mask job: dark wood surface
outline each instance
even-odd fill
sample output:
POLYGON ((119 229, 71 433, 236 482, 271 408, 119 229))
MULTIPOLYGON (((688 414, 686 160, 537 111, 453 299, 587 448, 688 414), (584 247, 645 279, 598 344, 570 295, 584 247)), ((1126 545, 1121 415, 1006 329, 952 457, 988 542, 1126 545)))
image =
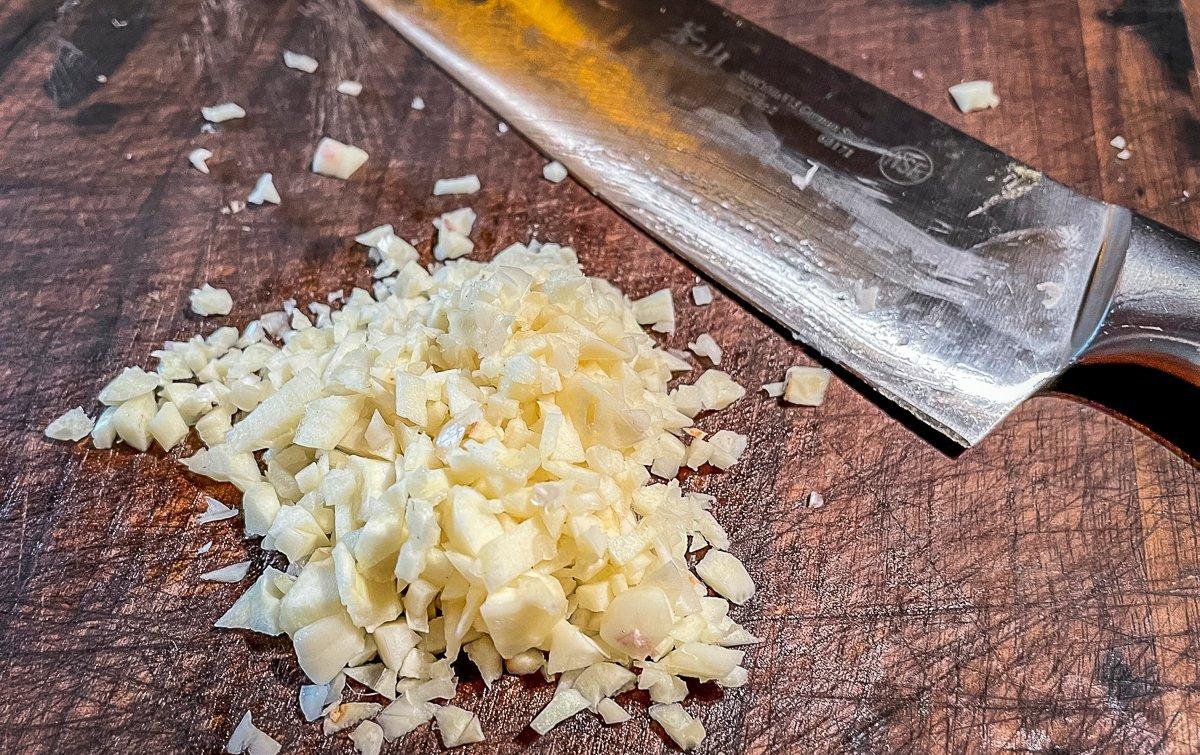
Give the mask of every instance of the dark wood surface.
MULTIPOLYGON (((684 292, 695 272, 652 243, 578 185, 540 181, 542 158, 515 134, 497 135, 496 119, 351 0, 182 0, 166 4, 137 0, 10 0, 0 6, 0 676, 0 752, 217 752, 246 708, 291 751, 349 752, 345 738, 326 740, 301 719, 294 697, 302 680, 287 642, 210 629, 239 588, 198 582, 199 573, 250 556, 259 571, 265 559, 234 523, 192 524, 206 491, 233 502, 231 490, 198 485, 168 456, 48 442, 40 432, 62 409, 90 402, 107 378, 125 364, 144 364, 161 341, 244 321, 292 296, 310 297, 367 280, 364 257, 347 236, 382 221, 427 240, 432 217, 458 202, 428 195, 435 177, 478 172, 479 248, 491 249, 531 235, 575 244, 587 269, 640 296, 664 284, 684 292), (320 178, 305 169, 313 144, 325 134, 366 147, 373 158, 349 183, 320 178), (206 280, 230 288, 237 304, 230 318, 203 322, 186 311, 186 292, 206 280), (273 170, 285 204, 228 216, 217 210, 273 170), (231 98, 247 107, 249 118, 201 135, 198 107, 231 98), (283 48, 312 53, 323 65, 314 77, 283 68, 283 48), (199 145, 214 150, 211 177, 187 167, 185 155, 199 145), (356 100, 332 91, 343 75, 364 81, 356 100), (429 103, 424 113, 407 107, 414 94, 429 103)), ((717 510, 761 590, 737 616, 766 641, 748 654, 749 686, 687 703, 709 729, 706 753, 1005 751, 1195 752, 1200 739, 1200 471, 1128 425, 1082 403, 1048 395, 1028 402, 982 445, 954 459, 939 451, 849 383, 837 381, 819 410, 788 409, 753 395, 717 421, 751 436, 749 457, 731 473, 694 476, 689 483, 720 498, 717 510), (817 511, 797 505, 814 488, 829 502, 817 511)), ((1085 192, 1126 204, 1190 234, 1199 234, 1200 138, 1182 10, 1172 1, 735 0, 732 8, 1085 192), (953 111, 944 89, 967 76, 994 79, 1004 103, 995 111, 964 117, 953 111), (1119 163, 1107 142, 1118 133, 1130 139, 1134 159, 1119 163)), ((486 695, 477 681, 463 685, 458 702, 480 713, 490 740, 476 752, 657 752, 668 747, 635 700, 636 720, 615 728, 583 716, 536 740, 524 727, 550 696, 549 686, 510 679, 486 695)), ((727 296, 706 310, 685 305, 673 346, 708 330, 725 349, 731 374, 752 388, 813 357, 727 296)), ((388 752, 436 752, 436 735, 425 728, 388 752)))

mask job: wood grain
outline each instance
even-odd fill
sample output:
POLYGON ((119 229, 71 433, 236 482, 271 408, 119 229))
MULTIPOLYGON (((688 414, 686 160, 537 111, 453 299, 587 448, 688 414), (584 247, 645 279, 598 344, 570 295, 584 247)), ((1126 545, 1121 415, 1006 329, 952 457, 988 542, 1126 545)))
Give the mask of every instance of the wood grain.
MULTIPOLYGON (((136 0, 85 0, 74 5, 18 0, 0 8, 0 334, 0 668, 0 752, 217 752, 246 708, 291 751, 348 752, 345 738, 326 740, 301 719, 294 697, 301 678, 287 642, 209 629, 237 591, 196 579, 205 570, 250 557, 256 574, 266 560, 231 524, 193 525, 205 492, 235 502, 231 490, 198 484, 169 456, 50 443, 40 430, 66 407, 90 404, 107 377, 169 339, 217 327, 186 312, 186 292, 207 280, 234 291, 236 325, 296 294, 302 301, 367 280, 363 257, 347 237, 378 222, 393 222, 427 254, 431 219, 457 202, 428 195, 436 176, 480 173, 478 246, 489 250, 531 236, 573 243, 587 268, 639 296, 667 284, 681 292, 696 275, 577 185, 538 181, 542 158, 388 30, 349 0, 185 0, 165 5, 136 0), (311 148, 323 134, 361 145, 373 158, 355 179, 343 184, 306 171, 311 148), (285 204, 223 216, 218 210, 272 170, 285 204), (232 98, 246 106, 250 117, 202 135, 197 107, 232 98), (282 48, 313 54, 323 65, 314 77, 282 68, 282 48), (188 168, 184 156, 197 145, 214 150, 211 177, 188 168), (357 100, 332 91, 343 76, 365 83, 357 100), (414 94, 430 104, 422 113, 407 107, 414 94)), ((751 435, 750 457, 731 473, 693 476, 688 484, 711 493, 761 591, 738 616, 767 641, 749 653, 750 685, 720 694, 704 688, 690 707, 706 723, 710 753, 1001 751, 1191 752, 1200 749, 1200 471, 1127 425, 1082 404, 1049 396, 1030 401, 982 445, 953 459, 932 447, 852 385, 837 381, 820 410, 785 409, 758 396, 741 401, 720 423, 751 435), (815 511, 797 503, 814 488, 829 502, 815 511)), ((1177 72, 1179 7, 1165 2, 878 0, 733 0, 732 8, 1085 192, 1125 203, 1183 231, 1200 235, 1200 165, 1193 94, 1177 72), (1004 102, 998 110, 966 117, 953 112, 944 88, 964 77, 995 79, 1004 102), (1130 140, 1135 158, 1119 163, 1107 140, 1119 132, 1130 140)), ((485 695, 477 679, 463 685, 457 702, 480 713, 491 739, 476 752, 660 752, 670 748, 643 715, 618 728, 580 717, 537 739, 524 726, 551 694, 544 684, 509 679, 485 695)), ((748 387, 778 378, 785 366, 813 358, 732 299, 720 295, 712 307, 686 310, 675 346, 707 330, 725 347, 730 371, 748 387)), ((435 753, 437 735, 424 728, 390 752, 435 753)))

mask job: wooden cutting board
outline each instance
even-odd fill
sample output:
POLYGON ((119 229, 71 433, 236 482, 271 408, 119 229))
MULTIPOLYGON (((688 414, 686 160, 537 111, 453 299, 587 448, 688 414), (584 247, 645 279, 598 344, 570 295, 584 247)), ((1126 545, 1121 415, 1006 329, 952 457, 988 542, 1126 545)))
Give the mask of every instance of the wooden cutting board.
MULTIPOLYGON (((40 432, 59 412, 92 399, 121 365, 150 365, 149 352, 163 341, 246 321, 293 295, 303 302, 369 279, 350 234, 389 221, 429 252, 430 220, 459 201, 429 196, 435 177, 477 172, 478 247, 490 250, 531 236, 575 244, 586 268, 639 296, 669 283, 681 304, 679 347, 706 330, 724 347, 729 372, 752 389, 815 357, 725 295, 701 310, 683 301, 696 275, 576 184, 541 181, 542 157, 351 0, 80 0, 8 0, 0 8, 0 608, 0 752, 217 752, 245 710, 291 751, 349 752, 345 738, 325 739, 301 719, 295 695, 302 678, 286 641, 210 629, 240 589, 198 581, 199 573, 250 557, 255 575, 266 561, 235 523, 193 524, 205 493, 236 503, 234 491, 188 478, 174 457, 48 442, 40 432), (362 146, 372 154, 366 168, 345 184, 307 172, 312 146, 325 134, 362 146), (230 288, 237 304, 230 318, 203 321, 186 311, 187 292, 206 281, 230 288), (283 205, 221 214, 263 171, 273 171, 283 205), (245 105, 249 117, 201 134, 198 107, 230 99, 245 105), (312 76, 282 67, 283 48, 313 54, 322 67, 312 76), (209 177, 187 166, 185 155, 199 145, 214 151, 209 177), (357 100, 333 92, 343 76, 364 82, 357 100)), ((719 497, 717 512, 761 587, 738 617, 765 640, 747 655, 751 683, 723 694, 705 687, 689 706, 709 729, 704 752, 931 751, 1185 752, 1200 749, 1200 471, 1135 429, 1086 405, 1054 396, 1031 400, 977 448, 952 459, 887 412, 862 387, 838 380, 821 409, 786 408, 753 394, 716 421, 750 435, 749 456, 730 473, 692 476, 688 484, 719 497), (808 510, 799 503, 811 489, 824 493, 826 507, 808 510)), ((735 0, 730 7, 1085 192, 1129 205, 1186 232, 1200 235, 1200 128, 1188 83, 1191 58, 1181 16, 1172 2, 876 0, 735 0), (999 110, 963 117, 951 110, 946 86, 976 76, 994 79, 1003 101, 999 110), (1118 133, 1129 139, 1134 157, 1120 162, 1107 142, 1118 133)), ((613 728, 581 716, 539 739, 524 727, 551 695, 546 684, 508 679, 490 693, 470 674, 457 702, 480 713, 490 740, 473 752, 659 752, 669 747, 634 695, 635 721, 613 728)), ((389 752, 437 752, 437 736, 426 727, 389 752)))

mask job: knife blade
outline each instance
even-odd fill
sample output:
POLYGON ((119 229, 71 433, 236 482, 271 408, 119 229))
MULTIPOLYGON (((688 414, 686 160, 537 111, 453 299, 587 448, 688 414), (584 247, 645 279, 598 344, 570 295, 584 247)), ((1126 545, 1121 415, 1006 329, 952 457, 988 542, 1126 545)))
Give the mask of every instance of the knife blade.
POLYGON ((365 0, 388 23, 592 190, 657 239, 813 347, 961 445, 978 442, 1021 402, 1067 368, 1088 347, 1109 312, 1131 237, 1151 233, 1127 210, 1086 197, 712 3, 681 0, 365 0))

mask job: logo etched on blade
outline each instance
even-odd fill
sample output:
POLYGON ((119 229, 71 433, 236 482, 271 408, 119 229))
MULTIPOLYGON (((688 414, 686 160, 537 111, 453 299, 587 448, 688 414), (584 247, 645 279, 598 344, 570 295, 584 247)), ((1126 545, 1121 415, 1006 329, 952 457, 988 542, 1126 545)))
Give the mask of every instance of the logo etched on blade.
POLYGON ((888 154, 881 157, 879 161, 879 171, 888 180, 898 185, 907 186, 915 185, 925 182, 933 175, 934 166, 932 158, 925 152, 915 147, 907 146, 902 146, 894 149, 888 154))

